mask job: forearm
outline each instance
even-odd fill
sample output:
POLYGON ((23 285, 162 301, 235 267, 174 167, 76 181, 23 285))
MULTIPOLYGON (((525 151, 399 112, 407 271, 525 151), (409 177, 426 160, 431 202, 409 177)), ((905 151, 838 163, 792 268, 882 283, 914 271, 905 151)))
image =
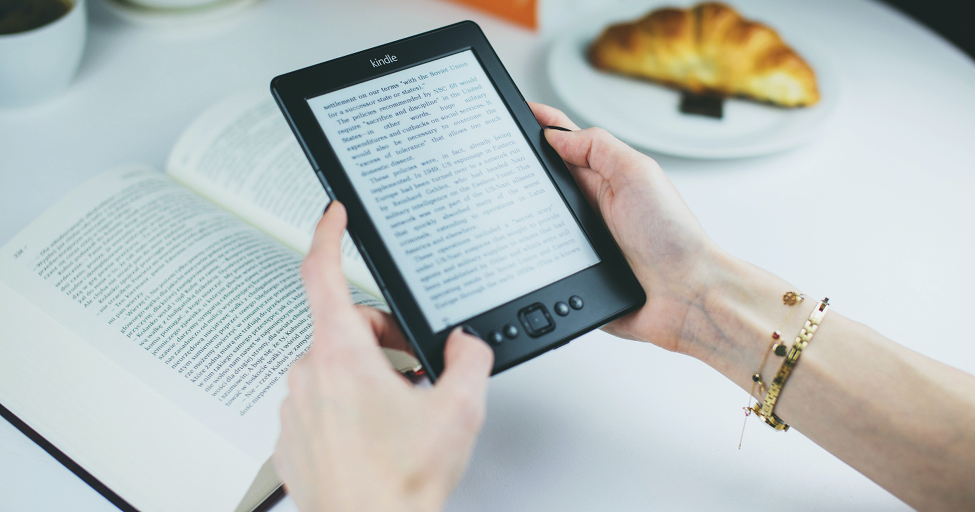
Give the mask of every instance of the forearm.
MULTIPOLYGON (((871 329, 830 310, 802 355, 775 405, 776 416, 911 505, 923 509, 973 509, 975 501, 975 377, 899 346, 871 329)), ((682 333, 682 345, 690 355, 699 358, 747 390, 771 341, 771 335, 789 314, 789 306, 782 304, 782 293, 795 288, 775 276, 746 263, 721 254, 699 304, 689 309, 682 333)), ((819 298, 810 297, 798 305, 787 323, 780 328, 783 341, 790 346, 819 298)), ((784 358, 771 354, 762 373, 762 382, 770 383, 784 358)))
MULTIPOLYGON (((617 336, 646 341, 702 360, 748 390, 777 329, 790 346, 820 297, 810 297, 798 305, 786 324, 789 307, 782 302, 783 293, 795 289, 782 279, 730 256, 716 248, 658 165, 600 129, 574 131, 546 130, 546 138, 569 165, 575 179, 598 209, 647 293, 647 302, 639 310, 604 327, 617 336)), ((777 416, 908 503, 920 508, 975 510, 975 382, 974 377, 918 355, 833 311, 827 314, 817 333, 802 353, 774 408, 777 416)), ((562 113, 536 104, 534 109, 542 126, 555 125, 576 128, 562 113)), ((772 354, 760 377, 770 383, 784 359, 772 354)))

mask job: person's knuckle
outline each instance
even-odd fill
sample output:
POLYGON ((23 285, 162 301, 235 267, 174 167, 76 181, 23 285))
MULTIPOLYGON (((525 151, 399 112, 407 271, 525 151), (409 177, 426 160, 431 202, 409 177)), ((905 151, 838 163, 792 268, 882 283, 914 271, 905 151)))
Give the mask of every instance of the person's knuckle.
POLYGON ((354 308, 358 314, 362 316, 362 318, 371 324, 375 323, 378 324, 382 324, 389 315, 384 312, 367 305, 361 304, 356 304, 354 308))
POLYGON ((593 136, 593 140, 597 142, 602 144, 606 144, 611 142, 615 140, 615 138, 610 132, 603 128, 598 127, 591 128, 593 136))

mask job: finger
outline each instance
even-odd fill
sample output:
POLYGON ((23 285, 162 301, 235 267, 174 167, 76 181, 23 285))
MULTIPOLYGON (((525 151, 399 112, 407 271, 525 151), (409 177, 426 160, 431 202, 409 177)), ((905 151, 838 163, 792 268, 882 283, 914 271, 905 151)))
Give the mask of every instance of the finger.
POLYGON ((620 179, 622 173, 645 166, 649 162, 654 162, 650 158, 640 153, 602 129, 598 128, 590 128, 585 130, 569 132, 554 130, 545 130, 545 135, 548 141, 563 159, 569 164, 594 170, 605 180, 611 182, 620 179))
POLYGON ((444 351, 445 369, 436 385, 437 389, 459 395, 476 402, 484 400, 488 379, 493 366, 494 358, 493 352, 485 342, 473 336, 463 333, 461 329, 457 328, 449 335, 444 351))
MULTIPOLYGON (((580 187, 590 205, 598 212, 598 205, 596 199, 599 185, 604 179, 599 175, 570 163, 568 167, 575 180, 580 187)), ((539 123, 544 127, 557 126, 573 130, 579 130, 578 126, 573 122, 560 110, 544 104, 528 102, 539 123)), ((545 130, 545 132, 552 132, 558 130, 545 130)))
POLYGON ((579 127, 573 122, 560 110, 550 106, 540 103, 528 102, 528 104, 539 123, 542 127, 551 126, 557 126, 573 130, 579 130, 579 127))
POLYGON ((600 174, 590 169, 570 164, 567 166, 573 178, 578 185, 590 206, 601 216, 602 212, 598 200, 601 187, 604 187, 607 183, 600 174))
POLYGON ((351 298, 346 281, 341 269, 341 240, 346 224, 346 212, 343 205, 337 201, 333 201, 326 210, 315 231, 311 247, 302 265, 302 275, 309 307, 315 324, 321 326, 331 325, 337 320, 350 317, 353 312, 351 298))
POLYGON ((382 311, 366 306, 358 306, 357 309, 362 316, 366 319, 379 341, 380 347, 390 348, 403 351, 413 355, 413 353, 409 345, 395 321, 391 315, 382 311))

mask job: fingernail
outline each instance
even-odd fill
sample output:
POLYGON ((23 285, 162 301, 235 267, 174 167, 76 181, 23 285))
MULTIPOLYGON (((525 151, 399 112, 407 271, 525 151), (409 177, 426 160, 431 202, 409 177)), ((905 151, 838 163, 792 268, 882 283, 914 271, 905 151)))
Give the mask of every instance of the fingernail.
POLYGON ((572 130, 563 127, 551 125, 544 128, 549 129, 550 129, 567 132, 571 132, 572 130))
POLYGON ((480 339, 482 339, 480 335, 469 326, 465 324, 461 326, 462 331, 467 334, 476 337, 480 339))

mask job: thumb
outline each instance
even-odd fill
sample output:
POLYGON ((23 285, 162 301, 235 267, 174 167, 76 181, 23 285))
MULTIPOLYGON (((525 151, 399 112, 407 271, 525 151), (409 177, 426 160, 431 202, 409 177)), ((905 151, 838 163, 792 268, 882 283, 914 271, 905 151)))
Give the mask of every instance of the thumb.
POLYGON ((646 157, 601 128, 590 128, 585 130, 573 131, 565 131, 550 129, 546 129, 544 133, 548 142, 566 162, 578 167, 591 169, 599 174, 604 180, 612 182, 614 177, 619 178, 620 173, 629 168, 637 166, 642 158, 646 157))
MULTIPOLYGON (((348 285, 341 269, 341 241, 347 220, 345 208, 339 201, 332 201, 328 206, 322 218, 317 225, 311 247, 302 264, 301 270, 309 309, 315 326, 333 326, 340 320, 347 319, 354 310, 350 298, 348 285)), ((355 341, 343 339, 341 341, 355 341)))
POLYGON ((445 369, 435 388, 455 396, 459 395, 465 403, 474 404, 482 403, 485 397, 488 379, 493 366, 494 358, 493 352, 485 342, 473 336, 463 333, 460 328, 456 328, 449 336, 444 350, 445 369))

